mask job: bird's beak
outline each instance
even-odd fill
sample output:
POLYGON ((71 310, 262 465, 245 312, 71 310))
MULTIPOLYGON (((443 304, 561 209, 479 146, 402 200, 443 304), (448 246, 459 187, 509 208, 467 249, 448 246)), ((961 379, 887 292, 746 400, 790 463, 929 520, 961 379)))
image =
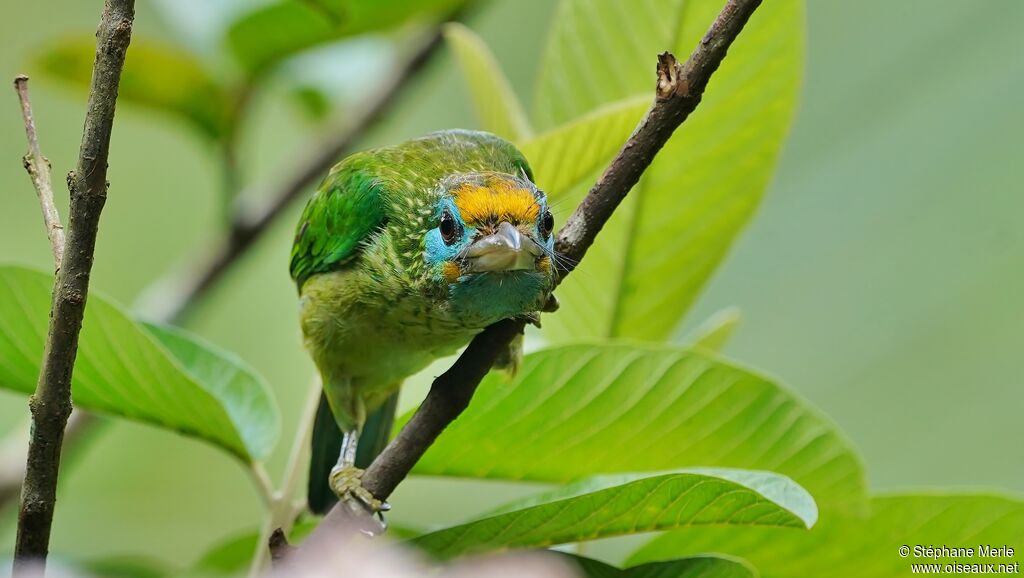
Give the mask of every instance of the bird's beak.
POLYGON ((468 272, 491 272, 530 269, 535 268, 536 260, 543 252, 540 246, 530 238, 524 235, 514 226, 507 222, 502 222, 495 233, 474 241, 469 247, 465 254, 468 264, 468 272))

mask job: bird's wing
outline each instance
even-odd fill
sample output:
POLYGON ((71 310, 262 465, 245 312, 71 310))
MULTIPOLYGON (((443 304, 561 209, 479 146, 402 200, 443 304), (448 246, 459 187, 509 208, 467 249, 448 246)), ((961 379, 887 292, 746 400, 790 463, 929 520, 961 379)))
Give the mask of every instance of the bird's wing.
POLYGON ((361 244, 386 220, 381 197, 374 177, 355 159, 350 159, 337 167, 324 181, 306 205, 298 225, 291 253, 290 268, 291 276, 300 288, 309 277, 315 274, 338 269, 357 255, 361 244))

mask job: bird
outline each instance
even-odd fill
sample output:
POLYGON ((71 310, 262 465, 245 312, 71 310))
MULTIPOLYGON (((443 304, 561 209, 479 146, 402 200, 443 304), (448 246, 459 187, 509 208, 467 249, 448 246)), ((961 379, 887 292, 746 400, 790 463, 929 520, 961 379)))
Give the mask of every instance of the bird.
MULTIPOLYGON (((509 317, 533 321, 550 300, 555 277, 554 222, 546 194, 536 186, 528 161, 513 144, 488 132, 453 129, 436 132, 398 144, 355 153, 335 165, 308 201, 298 222, 290 257, 290 274, 298 289, 299 321, 305 346, 314 361, 322 383, 322 398, 314 421, 307 502, 312 513, 325 513, 339 498, 378 515, 390 507, 362 487, 363 468, 383 449, 393 424, 398 391, 403 381, 439 358, 453 354, 489 325, 509 317)), ((507 368, 514 368, 521 356, 521 336, 498 361, 507 368)))

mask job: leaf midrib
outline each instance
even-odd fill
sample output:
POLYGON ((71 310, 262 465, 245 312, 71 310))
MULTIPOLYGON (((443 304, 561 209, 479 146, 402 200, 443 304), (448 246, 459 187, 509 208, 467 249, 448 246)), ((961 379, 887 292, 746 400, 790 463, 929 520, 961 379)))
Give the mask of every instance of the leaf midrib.
MULTIPOLYGON (((623 320, 624 310, 624 292, 626 285, 626 281, 633 267, 634 253, 634 248, 643 208, 647 178, 643 174, 632 192, 634 200, 627 230, 628 234, 626 241, 625 250, 619 271, 619 277, 615 292, 615 298, 612 315, 609 323, 606 337, 613 338, 620 336, 620 326, 623 320)), ((678 8, 676 21, 668 45, 674 52, 679 44, 681 32, 689 4, 688 0, 683 0, 678 8)))

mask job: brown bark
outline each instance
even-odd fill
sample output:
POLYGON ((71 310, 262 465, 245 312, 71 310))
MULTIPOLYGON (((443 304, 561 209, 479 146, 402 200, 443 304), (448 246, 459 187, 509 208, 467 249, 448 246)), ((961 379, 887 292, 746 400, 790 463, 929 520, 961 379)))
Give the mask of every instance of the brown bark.
POLYGON ((68 181, 71 197, 69 225, 53 292, 49 328, 40 375, 35 394, 30 399, 32 424, 25 478, 22 489, 14 563, 15 576, 26 572, 30 564, 44 562, 47 554, 54 510, 63 434, 71 409, 71 382, 88 291, 99 219, 107 194, 107 159, 120 77, 131 34, 134 15, 134 0, 106 0, 97 35, 97 48, 79 157, 76 169, 69 174, 68 181))

